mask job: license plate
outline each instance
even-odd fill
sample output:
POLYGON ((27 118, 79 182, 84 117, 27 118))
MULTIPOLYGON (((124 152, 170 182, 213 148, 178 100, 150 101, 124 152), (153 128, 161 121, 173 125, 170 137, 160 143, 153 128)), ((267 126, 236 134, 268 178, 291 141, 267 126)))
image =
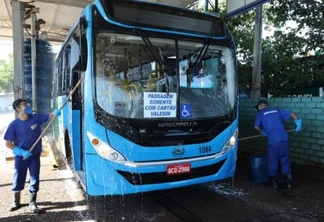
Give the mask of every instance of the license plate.
POLYGON ((187 163, 187 164, 170 165, 167 166, 167 175, 174 175, 179 174, 190 173, 191 169, 191 164, 187 163))

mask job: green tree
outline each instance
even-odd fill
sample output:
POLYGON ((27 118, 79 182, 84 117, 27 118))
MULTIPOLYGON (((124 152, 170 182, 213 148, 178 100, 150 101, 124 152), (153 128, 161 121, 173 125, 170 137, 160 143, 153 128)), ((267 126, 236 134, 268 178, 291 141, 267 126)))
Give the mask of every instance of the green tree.
MULTIPOLYGON (((234 17, 226 21, 227 25, 233 36, 235 40, 237 48, 238 64, 239 75, 240 91, 249 92, 252 88, 252 76, 253 54, 254 32, 255 11, 250 11, 234 17)), ((222 6, 220 11, 224 12, 224 8, 222 6)))
POLYGON ((286 26, 289 21, 293 21, 298 25, 289 31, 303 37, 303 50, 300 52, 306 52, 310 50, 315 49, 324 50, 324 37, 323 39, 324 31, 323 15, 324 9, 324 1, 322 0, 279 0, 277 1, 273 1, 271 7, 269 7, 268 12, 269 17, 275 27, 282 27, 286 26))
POLYGON ((13 82, 14 72, 13 55, 11 54, 8 56, 10 57, 9 60, 10 61, 0 60, 0 92, 3 93, 8 93, 13 92, 13 82))
MULTIPOLYGON (((311 50, 315 50, 318 52, 324 51, 324 23, 322 22, 324 7, 323 0, 302 0, 298 1, 292 0, 278 0, 264 6, 264 15, 263 22, 266 30, 275 30, 272 36, 263 39, 262 50, 262 59, 261 94, 265 97, 269 93, 275 96, 285 96, 289 94, 289 90, 296 87, 303 87, 314 86, 319 81, 324 82, 323 60, 311 58, 309 62, 304 57, 311 50), (290 26, 290 24, 296 24, 296 26, 290 26)), ((240 15, 230 18, 227 23, 237 43, 238 51, 240 88, 244 90, 250 90, 252 87, 252 68, 255 15, 255 10, 251 10, 240 15)))
POLYGON ((267 92, 274 96, 287 96, 290 89, 298 85, 303 85, 299 83, 303 80, 295 77, 299 72, 299 68, 298 60, 294 59, 295 56, 299 49, 299 44, 300 38, 293 35, 294 34, 288 33, 286 34, 280 31, 276 31, 272 37, 269 37, 263 40, 262 65, 262 96, 267 96, 267 92))
MULTIPOLYGON (((264 55, 275 55, 280 61, 274 63, 275 67, 274 71, 270 73, 269 68, 265 68, 267 71, 266 76, 272 75, 275 82, 268 78, 268 85, 272 84, 270 87, 274 96, 285 95, 289 94, 289 89, 295 88, 313 87, 324 83, 323 59, 318 55, 314 57, 305 57, 310 50, 323 51, 324 43, 324 25, 322 21, 324 8, 323 0, 302 0, 298 1, 292 0, 280 0, 274 2, 266 11, 266 15, 270 23, 277 29, 280 27, 287 27, 286 31, 276 31, 270 41, 271 43, 268 48, 264 48, 264 55), (293 26, 288 24, 292 22, 297 25, 293 26)), ((263 65, 270 65, 269 60, 265 60, 263 65)))

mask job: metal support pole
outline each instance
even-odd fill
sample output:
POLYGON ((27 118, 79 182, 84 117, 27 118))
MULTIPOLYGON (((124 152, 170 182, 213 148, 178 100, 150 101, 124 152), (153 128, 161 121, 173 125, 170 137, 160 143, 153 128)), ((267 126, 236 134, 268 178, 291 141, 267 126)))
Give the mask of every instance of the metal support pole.
POLYGON ((219 9, 218 4, 218 0, 215 0, 215 12, 218 13, 219 11, 219 10, 218 7, 219 9))
POLYGON ((256 13, 255 28, 254 47, 253 66, 252 87, 252 98, 260 98, 261 96, 261 61, 262 41, 262 9, 263 5, 259 5, 261 6, 256 7, 256 13))
POLYGON ((24 39, 23 35, 24 13, 24 8, 22 3, 16 0, 12 0, 12 13, 13 35, 13 44, 14 66, 14 77, 13 86, 14 96, 14 100, 21 98, 25 96, 24 85, 24 68, 23 64, 24 62, 23 51, 24 39))
MULTIPOLYGON (((209 8, 209 1, 211 0, 205 0, 205 12, 208 12, 209 8)), ((218 0, 215 0, 215 5, 214 12, 218 13, 218 0)))
POLYGON ((37 90, 36 85, 36 27, 36 16, 34 12, 32 13, 31 14, 31 54, 31 62, 32 80, 32 105, 33 111, 37 113, 36 91, 37 90))

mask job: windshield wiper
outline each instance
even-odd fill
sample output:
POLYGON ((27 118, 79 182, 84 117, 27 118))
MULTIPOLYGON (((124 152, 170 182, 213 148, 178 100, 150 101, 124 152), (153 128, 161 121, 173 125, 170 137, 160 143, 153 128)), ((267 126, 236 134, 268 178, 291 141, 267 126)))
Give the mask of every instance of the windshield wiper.
POLYGON ((202 60, 206 53, 210 45, 211 40, 210 39, 206 39, 204 45, 200 49, 195 57, 197 58, 195 60, 192 64, 191 57, 190 55, 190 59, 189 66, 186 72, 187 76, 187 82, 188 88, 190 88, 192 80, 193 80, 193 73, 196 73, 201 64, 202 60))
POLYGON ((157 49, 152 43, 142 30, 138 29, 134 29, 134 30, 142 39, 145 44, 145 48, 147 53, 150 57, 153 60, 159 64, 160 68, 160 72, 165 75, 166 88, 166 92, 169 93, 169 80, 167 72, 164 71, 168 69, 167 68, 164 63, 164 61, 163 54, 161 49, 157 50, 157 49))

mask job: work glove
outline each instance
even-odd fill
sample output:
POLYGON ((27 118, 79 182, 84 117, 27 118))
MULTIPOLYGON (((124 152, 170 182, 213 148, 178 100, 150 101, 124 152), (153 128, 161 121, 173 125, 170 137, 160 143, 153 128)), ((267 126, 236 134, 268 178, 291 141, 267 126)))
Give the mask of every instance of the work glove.
POLYGON ((61 111, 59 109, 55 109, 53 112, 54 115, 56 116, 60 116, 61 115, 61 111))
POLYGON ((13 154, 16 156, 23 156, 25 160, 26 159, 27 159, 31 156, 33 155, 28 151, 21 148, 22 147, 15 146, 13 150, 13 154))
POLYGON ((266 137, 267 135, 265 131, 263 130, 260 131, 260 132, 262 136, 266 137))
POLYGON ((17 146, 16 145, 13 149, 13 154, 16 156, 22 156, 23 154, 24 149, 23 151, 23 149, 17 146))
POLYGON ((299 120, 295 120, 296 128, 296 132, 298 132, 302 130, 302 119, 297 119, 299 120))
POLYGON ((24 155, 22 155, 24 160, 28 159, 31 155, 32 157, 32 153, 28 152, 30 151, 25 150, 23 154, 24 155))

